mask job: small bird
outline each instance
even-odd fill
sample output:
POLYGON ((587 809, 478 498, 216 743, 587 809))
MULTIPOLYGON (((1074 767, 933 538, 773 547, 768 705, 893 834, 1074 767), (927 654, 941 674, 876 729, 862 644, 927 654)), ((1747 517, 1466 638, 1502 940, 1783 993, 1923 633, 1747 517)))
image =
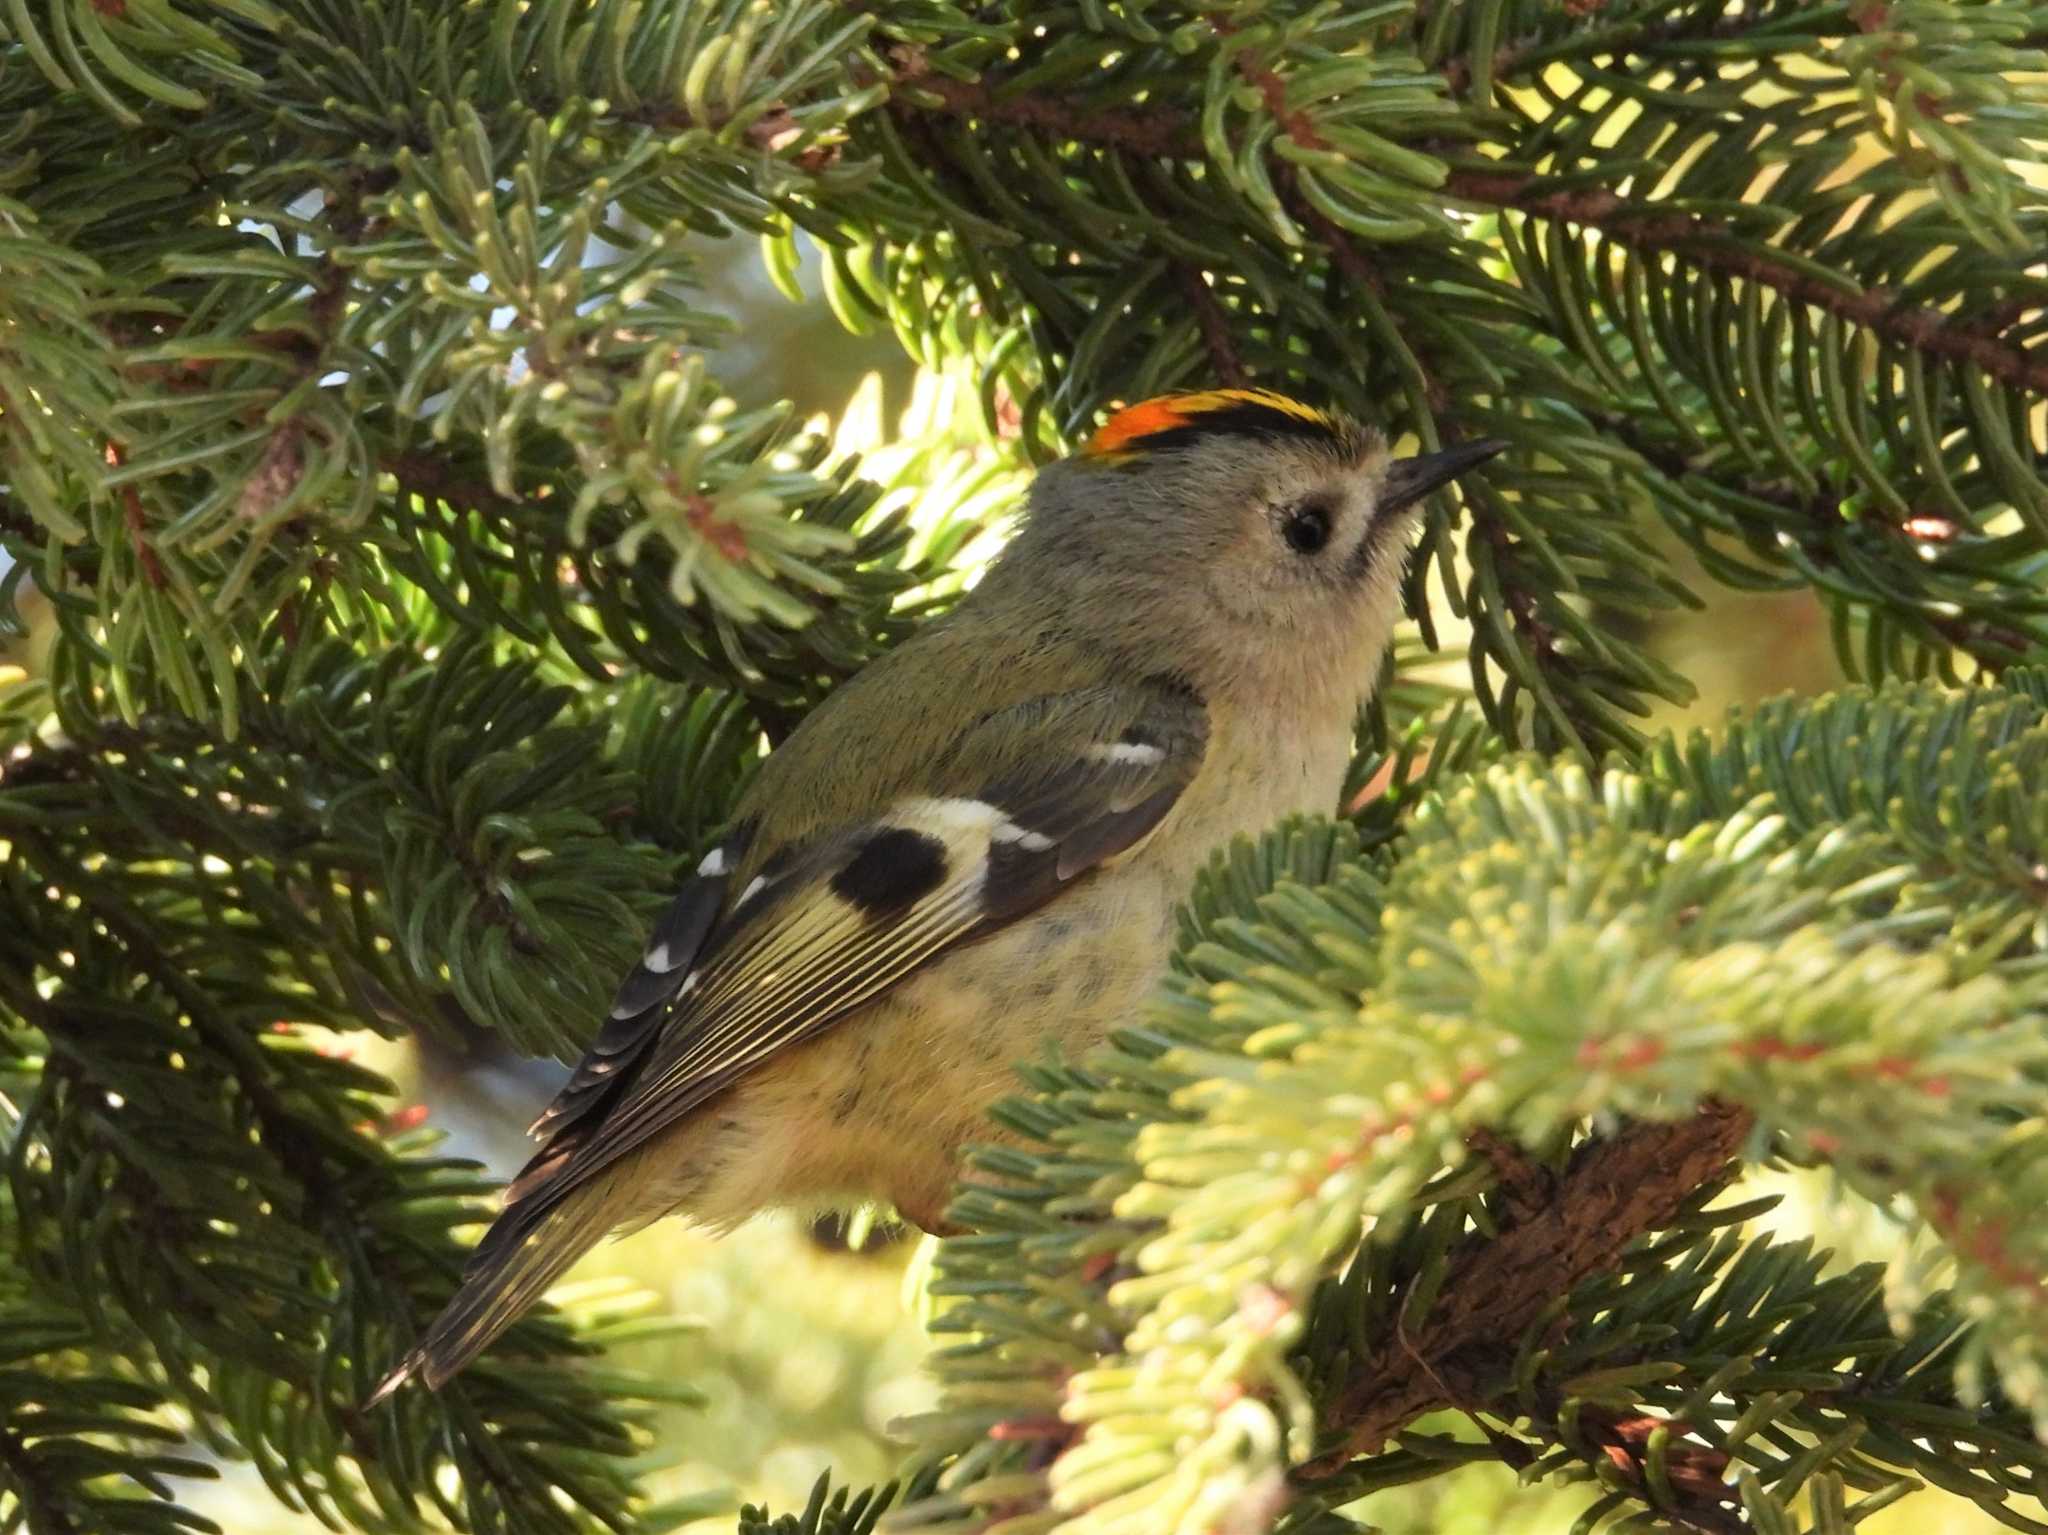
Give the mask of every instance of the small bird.
POLYGON ((1224 389, 1159 397, 1118 411, 1078 453, 1039 472, 1016 535, 954 609, 836 690, 763 763, 728 832, 663 914, 589 1051, 532 1129, 543 1146, 515 1179, 451 1302, 368 1401, 374 1405, 415 1374, 438 1389, 599 1239, 675 1211, 721 1232, 766 1207, 884 1199, 924 1231, 939 1232, 964 1147, 1002 1137, 984 1110, 1015 1085, 1011 1064, 1056 1050, 1077 1056, 1127 1019, 1166 967, 1176 908, 1213 847, 1297 811, 1334 811, 1354 737, 1400 612, 1400 582, 1421 498, 1506 446, 1490 439, 1396 461, 1371 429, 1264 390, 1224 389))

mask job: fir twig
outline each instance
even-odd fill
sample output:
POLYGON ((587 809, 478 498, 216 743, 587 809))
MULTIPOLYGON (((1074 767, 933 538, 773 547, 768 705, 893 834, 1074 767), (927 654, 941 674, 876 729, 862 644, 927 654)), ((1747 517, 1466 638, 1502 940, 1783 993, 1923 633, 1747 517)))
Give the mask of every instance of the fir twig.
MULTIPOLYGON (((1655 201, 1630 200, 1606 189, 1554 190, 1540 176, 1465 169, 1453 171, 1443 186, 1448 195, 1481 208, 1512 210, 1601 230, 1617 241, 1638 249, 1669 252, 1708 270, 1755 281, 1939 360, 1967 362, 2004 383, 2048 394, 2048 363, 1968 322, 1959 322, 1881 289, 1862 289, 1836 278, 1824 281, 1751 245, 1728 245, 1724 231, 1698 214, 1657 211, 1655 201)), ((998 81, 966 82, 932 77, 916 50, 899 50, 890 83, 907 111, 936 110, 949 116, 1041 130, 1054 137, 1166 160, 1201 159, 1202 149, 1192 123, 1168 107, 1134 112, 1085 108, 1024 92, 1004 91, 998 81)))
POLYGON ((1607 189, 1551 190, 1537 177, 1458 169, 1445 182, 1447 194, 1485 208, 1517 211, 1601 231, 1617 243, 1641 250, 1671 253, 1703 269, 1757 283, 1937 360, 1966 363, 2001 382, 2038 393, 2048 393, 2048 361, 2024 348, 1985 333, 1979 323, 1958 321, 1880 288, 1861 288, 1834 275, 1825 281, 1752 245, 1730 243, 1725 229, 1694 213, 1657 211, 1655 201, 1627 199, 1607 189))
POLYGON ((1361 1365, 1326 1411, 1325 1426, 1338 1442, 1301 1468, 1308 1482, 1333 1474, 1355 1456, 1375 1453, 1401 1428, 1426 1412, 1488 1400, 1522 1335, 1560 1294, 1613 1267, 1636 1239, 1666 1226, 1708 1185, 1722 1178, 1754 1125, 1750 1113, 1729 1105, 1710 1105, 1684 1122, 1636 1126, 1578 1150, 1547 1206, 1491 1237, 1473 1239, 1451 1257, 1434 1305, 1423 1317, 1401 1317, 1397 1334, 1361 1365))

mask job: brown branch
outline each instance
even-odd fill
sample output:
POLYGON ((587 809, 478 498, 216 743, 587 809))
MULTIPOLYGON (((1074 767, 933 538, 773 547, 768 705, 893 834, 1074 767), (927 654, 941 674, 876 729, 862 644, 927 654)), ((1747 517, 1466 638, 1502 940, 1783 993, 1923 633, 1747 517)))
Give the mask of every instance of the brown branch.
POLYGON ((260 520, 285 501, 298 484, 304 469, 303 439, 305 435, 304 417, 294 416, 286 419, 270 437, 256 466, 243 486, 237 505, 239 514, 253 521, 260 520))
POLYGON ((510 503, 485 480, 458 473, 449 463, 431 453, 415 450, 379 459, 378 471, 392 475, 402 492, 440 501, 461 511, 498 514, 510 510, 510 503))
POLYGON ((1467 1148, 1488 1162, 1495 1175, 1497 1188, 1506 1199, 1511 1219, 1518 1225, 1538 1217, 1550 1206, 1556 1195, 1555 1181, 1518 1146, 1490 1129, 1480 1128, 1466 1137, 1467 1148))
POLYGON ((752 147, 765 154, 782 156, 802 171, 815 174, 838 164, 842 151, 837 143, 812 144, 793 155, 784 154, 803 137, 803 130, 785 104, 778 103, 746 126, 742 133, 752 147))
MULTIPOLYGON (((1930 308, 1902 304, 1885 288, 1849 289, 1828 283, 1754 248, 1736 247, 1713 225, 1693 214, 1659 211, 1655 202, 1631 202, 1606 189, 1539 190, 1541 178, 1529 173, 1469 169, 1452 172, 1442 191, 1455 200, 1598 228, 1611 239, 1639 250, 1671 252, 1705 269, 1738 276, 1860 325, 1893 342, 1945 360, 1969 362, 2003 383, 2048 394, 2048 348, 2040 354, 1987 337, 1978 323, 1953 320, 1930 308)), ((930 74, 919 49, 899 48, 889 54, 899 106, 1038 131, 1060 138, 1149 158, 1200 160, 1205 152, 1191 117, 1172 109, 1096 109, 1026 92, 1006 94, 989 81, 963 82, 930 74)))
MULTIPOLYGON (((1233 52, 1230 60, 1233 70, 1259 94, 1268 113, 1294 143, 1306 149, 1327 150, 1330 146, 1304 111, 1289 108, 1285 80, 1264 58, 1255 58, 1248 49, 1240 48, 1233 52)), ((1229 38, 1240 30, 1227 15, 1211 14, 1206 19, 1219 36, 1229 38)))
POLYGON ((1575 1439, 1570 1441, 1554 1426, 1565 1405, 1553 1392, 1540 1392, 1535 1426, 1518 1434, 1503 1433, 1481 1420, 1473 1421, 1500 1462, 1519 1472, 1538 1461, 1540 1452, 1530 1439, 1567 1451, 1583 1463, 1608 1468, 1671 1523, 1710 1535, 1740 1535, 1749 1527, 1732 1506, 1740 1502, 1736 1489, 1724 1480, 1729 1453, 1691 1436, 1689 1425, 1681 1421, 1584 1405, 1576 1413, 1575 1439), (1665 1479, 1676 1501, 1658 1499, 1649 1474, 1652 1437, 1661 1429, 1669 1434, 1663 1452, 1665 1479))
MULTIPOLYGON (((305 320, 247 333, 239 339, 272 353, 295 369, 300 380, 320 375, 348 317, 352 273, 330 250, 321 255, 305 307, 305 320)), ((301 482, 305 471, 308 417, 296 413, 277 424, 238 496, 239 515, 259 522, 285 502, 301 482)), ((378 223, 365 212, 365 199, 396 184, 396 172, 354 173, 341 195, 329 194, 325 202, 329 225, 342 239, 354 241, 374 232, 378 223)), ((131 365, 131 376, 181 394, 205 389, 210 371, 226 358, 188 358, 176 362, 131 365)), ((144 509, 138 491, 128 485, 120 490, 127 525, 150 583, 162 589, 167 583, 159 558, 143 537, 144 509)), ((159 338, 152 330, 133 331, 116 319, 107 328, 113 342, 123 348, 159 338)), ((109 444, 106 461, 115 465, 122 463, 120 444, 109 444)))
MULTIPOLYGON (((146 578, 155 589, 162 590, 168 585, 168 578, 160 559, 148 538, 145 510, 138 491, 132 483, 119 487, 117 494, 122 504, 124 525, 146 578)), ((105 462, 118 469, 125 461, 125 450, 121 444, 109 440, 104 450, 105 462)))
MULTIPOLYGON (((1321 213, 1303 203, 1293 209, 1310 224, 1330 252, 1333 266, 1348 282, 1383 299, 1387 291, 1384 277, 1359 251, 1342 229, 1321 213)), ((1291 166, 1284 183, 1291 188, 1295 180, 1291 166)))
POLYGON ((1230 331, 1227 315, 1202 273, 1191 266, 1177 264, 1176 268, 1182 288, 1194 310, 1216 375, 1228 387, 1240 387, 1247 381, 1248 376, 1230 331))
POLYGON ((1643 1413, 1613 1413, 1588 1407, 1581 1412, 1578 1425, 1581 1438, 1646 1501, 1674 1523, 1712 1535, 1738 1535, 1750 1526, 1734 1509, 1740 1500, 1736 1488, 1723 1479, 1731 1456, 1725 1451, 1688 1436, 1688 1424, 1643 1413), (1664 1454, 1665 1474, 1677 1504, 1668 1506, 1653 1495, 1649 1471, 1652 1437, 1661 1429, 1670 1434, 1664 1454))
MULTIPOLYGON (((1650 470, 1677 485, 1692 476, 1704 477, 1747 499, 1774 506, 1798 517, 1813 532, 1813 537, 1794 535, 1807 560, 1837 570, 1842 563, 1828 539, 1842 530, 1841 496, 1825 489, 1806 495, 1786 483, 1728 476, 1713 466, 1699 463, 1675 445, 1654 440, 1625 416, 1588 412, 1588 424, 1635 452, 1650 470)), ((2033 637, 2019 629, 1989 619, 1949 616, 1921 611, 1913 616, 1994 674, 2026 659, 2036 649, 2033 637)), ((1928 544, 1950 542, 1962 533, 1944 514, 1929 514, 1908 518, 1896 531, 1928 544)))
POLYGON ((1853 291, 1821 280, 1754 249, 1732 245, 1716 227, 1694 214, 1656 211, 1655 203, 1631 202, 1606 189, 1539 191, 1540 178, 1525 174, 1466 170, 1451 173, 1444 191, 1457 199, 1595 228, 1615 242, 1637 250, 1674 252, 1703 269, 1737 276, 1868 329, 1890 341, 1945 360, 1967 362, 2004 384, 2048 394, 2048 354, 2002 344, 1925 307, 1904 304, 1882 286, 1853 291))
POLYGON ((1092 143, 1154 158, 1177 159, 1202 157, 1201 142, 1186 114, 1170 108, 1091 108, 1053 96, 1019 93, 1003 95, 983 81, 967 82, 931 72, 922 49, 905 44, 888 50, 892 104, 954 116, 1035 129, 1054 137, 1092 143))
MULTIPOLYGON (((1288 191, 1290 210, 1313 229, 1328 251, 1335 271, 1355 288, 1369 293, 1383 302, 1388 292, 1384 276, 1340 227, 1295 192, 1297 180, 1292 166, 1285 166, 1278 183, 1288 191)), ((1435 361, 1420 346, 1409 347, 1422 376, 1424 399, 1432 415, 1438 418, 1440 429, 1451 407, 1450 395, 1441 383, 1435 361)))
POLYGON ((1670 1224, 1700 1189, 1720 1177, 1750 1131, 1753 1117, 1743 1109, 1711 1102, 1685 1121, 1635 1124, 1614 1138, 1580 1148, 1549 1206, 1489 1238, 1472 1237, 1452 1256, 1434 1307, 1422 1318, 1404 1319, 1397 1337, 1384 1343, 1364 1362, 1328 1410, 1327 1425, 1336 1443, 1297 1473, 1307 1482, 1329 1477, 1357 1456, 1376 1453, 1407 1423, 1428 1412, 1487 1400, 1496 1392, 1521 1338, 1554 1299, 1594 1276, 1611 1271, 1635 1239, 1670 1224))
MULTIPOLYGON (((243 485, 237 504, 239 515, 260 522, 289 500, 305 474, 307 417, 296 414, 281 421, 271 435, 256 466, 243 485)), ((323 256, 306 311, 311 324, 298 355, 301 379, 317 376, 347 317, 351 271, 330 254, 323 256)), ((352 239, 363 231, 365 219, 361 206, 363 189, 354 183, 347 199, 329 198, 330 220, 337 232, 352 239)))

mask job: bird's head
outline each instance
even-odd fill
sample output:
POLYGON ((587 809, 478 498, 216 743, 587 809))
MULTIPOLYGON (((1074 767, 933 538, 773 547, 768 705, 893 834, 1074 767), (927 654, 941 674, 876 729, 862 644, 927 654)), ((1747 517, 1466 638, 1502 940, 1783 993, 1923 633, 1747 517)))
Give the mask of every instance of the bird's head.
POLYGON ((1400 614, 1400 580, 1420 507, 1427 494, 1503 449, 1505 443, 1482 439, 1418 457, 1393 458, 1379 432, 1265 390, 1231 389, 1161 396, 1117 411, 1079 453, 1040 472, 1023 527, 989 578, 1060 604, 1079 635, 1162 670, 1177 669, 1207 693, 1300 691, 1304 705, 1365 697, 1400 614))

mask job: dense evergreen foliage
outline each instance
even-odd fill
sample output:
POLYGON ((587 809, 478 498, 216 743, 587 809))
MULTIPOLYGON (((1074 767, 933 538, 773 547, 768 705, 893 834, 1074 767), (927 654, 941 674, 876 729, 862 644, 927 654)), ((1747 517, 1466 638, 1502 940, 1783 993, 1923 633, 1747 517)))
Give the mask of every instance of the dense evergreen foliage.
POLYGON ((950 595, 1031 461, 1063 451, 1113 403, 1184 384, 1258 382, 1342 407, 1426 448, 1485 434, 1513 445, 1484 478, 1436 499, 1409 592, 1415 626, 1369 719, 1346 806, 1225 851, 1192 897, 1171 984, 1096 1058, 1029 1065, 1006 1115, 1026 1144, 982 1159, 935 1266, 942 1391, 898 1493, 839 1492, 745 1531, 914 1529, 1342 1532, 1361 1494, 1488 1460, 1601 1487, 1592 1517, 1835 1532, 1924 1481, 2034 1530, 2048 1466, 2048 702, 2047 7, 2000 0, 1224 0, 990 0, 5 0, 0 34, 0 615, 47 611, 54 637, 0 689, 0 1108, 0 1521, 47 1535, 177 1530, 196 1449, 250 1456, 281 1499, 344 1529, 657 1529, 683 1516, 636 1494, 644 1412, 691 1389, 610 1372, 573 1316, 537 1314, 445 1392, 355 1407, 449 1290, 490 1192, 317 1031, 492 1031, 523 1052, 573 1054, 678 871, 707 844, 767 743, 950 595), (725 328, 694 287, 708 240, 749 236, 787 287, 814 241, 835 312, 962 383, 966 409, 866 458, 726 395, 706 356, 725 328), (1636 723, 1690 685, 1650 653, 1647 621, 1720 589, 1813 589, 1856 685, 1672 740, 1636 723), (1893 1271, 1834 1266, 1720 1195, 1736 1165, 1819 1165, 1900 1220, 1893 1271), (1470 699, 1414 675, 1444 645, 1469 651, 1470 699))

